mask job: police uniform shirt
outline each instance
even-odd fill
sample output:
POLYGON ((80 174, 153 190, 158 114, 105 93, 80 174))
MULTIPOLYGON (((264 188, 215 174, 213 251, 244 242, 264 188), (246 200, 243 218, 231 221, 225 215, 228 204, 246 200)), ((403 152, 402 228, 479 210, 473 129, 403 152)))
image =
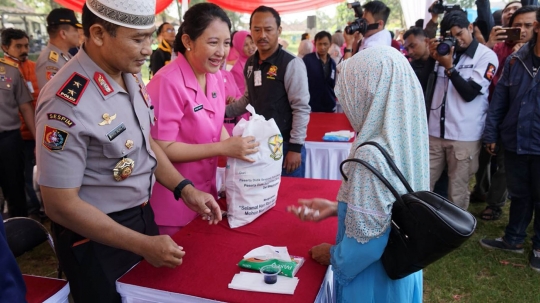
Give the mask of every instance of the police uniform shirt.
POLYGON ((80 188, 79 193, 80 198, 106 213, 119 211, 139 205, 148 200, 155 178, 153 174, 157 164, 156 158, 151 148, 149 138, 151 124, 154 120, 153 109, 140 76, 126 73, 122 74, 127 92, 89 58, 82 47, 76 56, 65 65, 41 92, 38 102, 36 118, 36 136, 37 180, 40 185, 56 188, 80 188), (124 158, 134 160, 134 168, 129 176, 118 182, 114 177, 113 170, 119 161, 124 158))
POLYGON ((471 102, 466 102, 461 96, 445 73, 445 68, 441 66, 438 67, 437 76, 430 112, 429 121, 429 135, 432 136, 450 140, 463 141, 476 141, 481 139, 488 107, 488 88, 498 66, 498 60, 496 54, 490 49, 474 40, 460 57, 458 62, 454 64, 456 70, 463 79, 467 81, 472 81, 481 86, 480 92, 471 102))
POLYGON ((25 83, 19 70, 17 64, 9 62, 2 58, 0 60, 0 132, 15 130, 20 128, 21 122, 19 118, 19 106, 25 103, 31 102, 33 98, 25 83))
POLYGON ((49 42, 48 44, 41 52, 36 63, 36 74, 38 82, 38 86, 41 90, 45 84, 55 76, 58 71, 71 59, 71 55, 69 53, 65 53, 49 42))

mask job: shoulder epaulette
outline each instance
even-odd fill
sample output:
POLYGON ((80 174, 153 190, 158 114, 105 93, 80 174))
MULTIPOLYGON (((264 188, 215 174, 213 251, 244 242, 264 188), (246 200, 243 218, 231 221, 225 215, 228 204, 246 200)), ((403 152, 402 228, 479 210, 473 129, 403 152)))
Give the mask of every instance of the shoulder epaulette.
POLYGON ((7 59, 1 58, 0 57, 0 62, 4 63, 5 64, 9 65, 13 67, 18 68, 18 64, 14 62, 6 60, 7 59))
POLYGON ((52 50, 51 50, 49 54, 49 55, 48 59, 53 62, 58 62, 58 55, 59 57, 58 53, 52 50))
POLYGON ((89 81, 90 80, 75 72, 71 76, 63 85, 56 94, 59 97, 74 105, 77 105, 84 91, 88 85, 89 81))

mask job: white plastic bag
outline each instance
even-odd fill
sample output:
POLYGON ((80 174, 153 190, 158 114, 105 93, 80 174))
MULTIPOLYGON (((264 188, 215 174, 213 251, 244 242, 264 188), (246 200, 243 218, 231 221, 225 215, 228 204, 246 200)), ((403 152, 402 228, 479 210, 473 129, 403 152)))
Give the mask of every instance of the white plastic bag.
POLYGON ((230 157, 227 163, 225 180, 226 190, 226 198, 228 207, 227 216, 230 227, 235 228, 248 224, 275 205, 280 184, 283 158, 283 139, 275 121, 271 119, 267 121, 263 116, 256 114, 252 106, 248 104, 247 109, 252 115, 249 121, 241 119, 233 130, 233 136, 254 136, 259 143, 258 152, 248 156, 256 161, 252 163, 230 157))

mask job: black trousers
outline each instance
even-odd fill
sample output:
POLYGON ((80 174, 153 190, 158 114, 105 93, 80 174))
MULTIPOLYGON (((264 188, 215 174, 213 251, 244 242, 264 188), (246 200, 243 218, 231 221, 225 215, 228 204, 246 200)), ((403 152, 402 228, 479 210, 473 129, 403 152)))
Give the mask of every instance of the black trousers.
POLYGON ((8 202, 9 213, 10 217, 27 217, 27 212, 24 173, 24 165, 23 142, 20 131, 21 130, 17 129, 12 131, 0 132, 0 185, 5 198, 8 202))
MULTIPOLYGON (((121 302, 121 296, 117 293, 115 282, 119 278, 133 266, 143 258, 131 252, 104 245, 87 239, 60 225, 53 222, 52 229, 57 255, 62 269, 66 275, 69 282, 71 293, 75 303, 87 302, 92 303, 99 302, 106 303, 121 302)), ((116 222, 133 230, 148 235, 158 235, 158 229, 154 219, 154 213, 148 203, 145 207, 139 206, 119 212, 108 214, 116 222)), ((109 231, 103 230, 104 234, 109 231)))

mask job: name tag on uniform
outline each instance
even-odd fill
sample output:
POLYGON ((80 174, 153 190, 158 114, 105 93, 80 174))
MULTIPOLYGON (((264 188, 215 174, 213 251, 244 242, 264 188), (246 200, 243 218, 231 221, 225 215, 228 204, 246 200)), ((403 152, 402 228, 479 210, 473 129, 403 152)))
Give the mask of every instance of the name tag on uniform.
POLYGON ((27 81, 26 83, 31 94, 35 93, 34 92, 33 86, 31 81, 27 81))
POLYGON ((459 64, 458 69, 469 68, 473 68, 473 65, 471 64, 469 65, 460 65, 459 64))
POLYGON ((201 104, 202 105, 195 106, 193 109, 194 113, 195 112, 199 111, 203 109, 203 105, 201 104))
POLYGON ((256 70, 258 71, 254 71, 254 85, 257 86, 261 86, 262 84, 262 75, 260 70, 256 70))
POLYGON ((110 141, 114 140, 117 137, 123 132, 126 130, 124 123, 122 123, 116 127, 111 131, 107 134, 107 136, 109 140, 110 141))

